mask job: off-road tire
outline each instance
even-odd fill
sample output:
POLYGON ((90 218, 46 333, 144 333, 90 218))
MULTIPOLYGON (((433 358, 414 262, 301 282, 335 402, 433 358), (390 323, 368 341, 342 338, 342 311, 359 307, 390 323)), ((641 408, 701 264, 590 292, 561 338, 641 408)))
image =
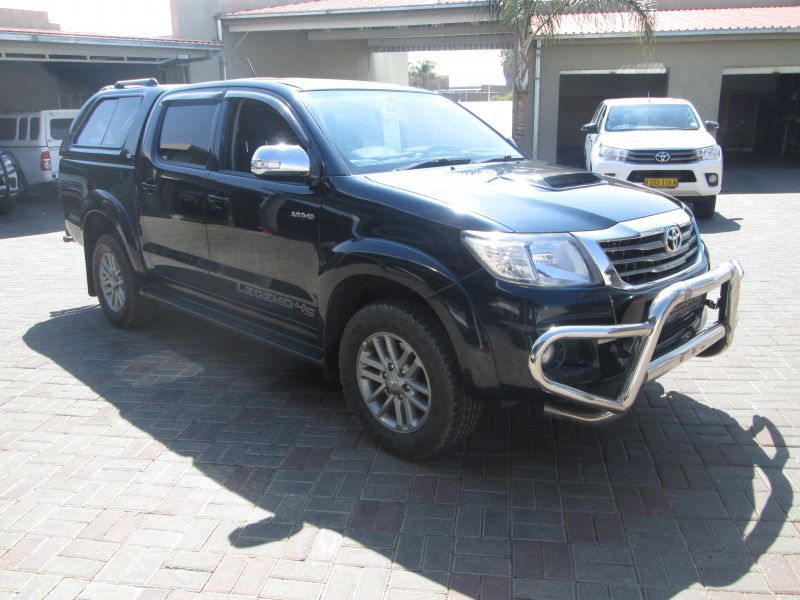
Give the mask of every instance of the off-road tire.
POLYGON ((707 196, 692 203, 693 211, 694 214, 697 219, 709 219, 714 216, 716 208, 716 196, 707 196))
POLYGON ((126 252, 117 238, 112 235, 105 234, 99 237, 93 249, 92 262, 92 275, 100 306, 106 318, 111 324, 124 329, 140 327, 152 320, 157 306, 155 302, 140 295, 141 280, 139 275, 132 268, 126 252), (119 268, 119 277, 122 281, 125 297, 120 310, 114 310, 103 292, 100 273, 103 257, 108 253, 112 254, 119 268))
POLYGON ((394 454, 412 460, 422 460, 462 441, 473 431, 482 414, 483 402, 465 393, 456 357, 445 332, 439 322, 424 308, 409 301, 380 301, 362 308, 349 321, 341 338, 339 352, 339 369, 343 392, 349 406, 369 434, 383 447, 394 454), (369 409, 361 393, 357 371, 358 359, 362 346, 372 335, 381 332, 398 336, 410 344, 422 362, 429 381, 430 405, 427 417, 417 431, 405 433, 397 432, 385 426, 369 409))

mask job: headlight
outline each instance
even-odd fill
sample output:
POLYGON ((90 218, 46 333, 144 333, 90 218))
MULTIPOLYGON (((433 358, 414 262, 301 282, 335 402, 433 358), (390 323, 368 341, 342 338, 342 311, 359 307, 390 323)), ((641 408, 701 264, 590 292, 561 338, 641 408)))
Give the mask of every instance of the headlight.
POLYGON ((701 160, 718 160, 721 156, 721 149, 719 145, 714 145, 699 149, 698 153, 700 156, 701 160))
POLYGON ((625 161, 628 155, 628 150, 615 148, 601 145, 599 147, 599 155, 602 160, 611 161, 625 161))
POLYGON ((467 246, 483 266, 496 277, 503 280, 525 285, 548 286, 562 286, 585 285, 595 283, 596 279, 585 260, 578 241, 569 234, 507 234, 487 232, 464 232, 463 238, 467 246))

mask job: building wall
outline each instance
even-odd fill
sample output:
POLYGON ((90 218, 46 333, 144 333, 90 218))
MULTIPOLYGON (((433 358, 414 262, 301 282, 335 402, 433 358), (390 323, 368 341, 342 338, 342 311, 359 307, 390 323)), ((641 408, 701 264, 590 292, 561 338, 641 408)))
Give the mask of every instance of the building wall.
MULTIPOLYGON (((365 40, 351 41, 309 41, 306 31, 233 33, 223 27, 224 57, 228 78, 253 76, 247 61, 249 56, 258 75, 280 77, 289 76, 355 79, 405 84, 407 80, 407 53, 372 53, 365 40)), ((178 38, 210 40, 219 38, 215 16, 222 12, 287 3, 288 0, 172 0, 173 33, 178 38)), ((221 79, 220 61, 213 59, 210 61, 195 63, 190 67, 190 78, 193 82, 221 79)))
MULTIPOLYGON (((539 159, 555 161, 556 151, 560 75, 562 71, 577 70, 610 69, 663 66, 668 69, 668 95, 688 99, 693 102, 703 119, 718 119, 721 83, 724 68, 756 66, 800 66, 800 38, 785 36, 758 39, 751 36, 717 36, 713 38, 659 38, 652 48, 641 48, 635 40, 615 40, 584 42, 564 42, 545 46, 542 52, 541 107, 539 115, 539 159)), ((529 126, 524 148, 531 148, 532 127, 529 126)), ((532 93, 529 114, 533 115, 532 93)))

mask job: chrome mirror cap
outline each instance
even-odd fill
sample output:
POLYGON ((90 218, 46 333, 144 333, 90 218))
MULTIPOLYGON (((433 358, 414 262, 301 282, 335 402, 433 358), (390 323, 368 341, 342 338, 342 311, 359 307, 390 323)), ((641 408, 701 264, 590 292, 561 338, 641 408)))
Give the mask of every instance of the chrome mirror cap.
POLYGON ((258 177, 301 177, 310 175, 310 160, 308 155, 302 147, 295 145, 280 144, 261 146, 255 152, 251 161, 251 172, 258 177))

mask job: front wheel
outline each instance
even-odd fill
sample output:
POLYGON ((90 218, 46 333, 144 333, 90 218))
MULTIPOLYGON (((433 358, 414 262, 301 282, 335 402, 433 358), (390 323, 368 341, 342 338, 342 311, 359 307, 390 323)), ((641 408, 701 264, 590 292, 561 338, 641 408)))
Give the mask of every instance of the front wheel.
POLYGON ((5 198, 0 198, 0 215, 6 215, 12 213, 16 206, 16 197, 12 196, 9 196, 5 198))
POLYGON ((716 196, 708 196, 693 202, 693 212, 698 219, 708 219, 713 217, 715 213, 716 196))
POLYGON ((108 321, 119 328, 131 328, 140 326, 151 320, 156 306, 154 302, 139 294, 139 281, 120 242, 113 235, 102 235, 96 242, 93 253, 92 270, 95 289, 103 312, 108 321))
POLYGON ((446 335, 437 321, 427 311, 413 303, 386 301, 366 306, 353 316, 346 327, 340 343, 339 369, 344 394, 351 409, 371 436, 390 452, 412 460, 424 459, 464 439, 475 427, 481 414, 482 402, 465 393, 454 354, 446 335))

